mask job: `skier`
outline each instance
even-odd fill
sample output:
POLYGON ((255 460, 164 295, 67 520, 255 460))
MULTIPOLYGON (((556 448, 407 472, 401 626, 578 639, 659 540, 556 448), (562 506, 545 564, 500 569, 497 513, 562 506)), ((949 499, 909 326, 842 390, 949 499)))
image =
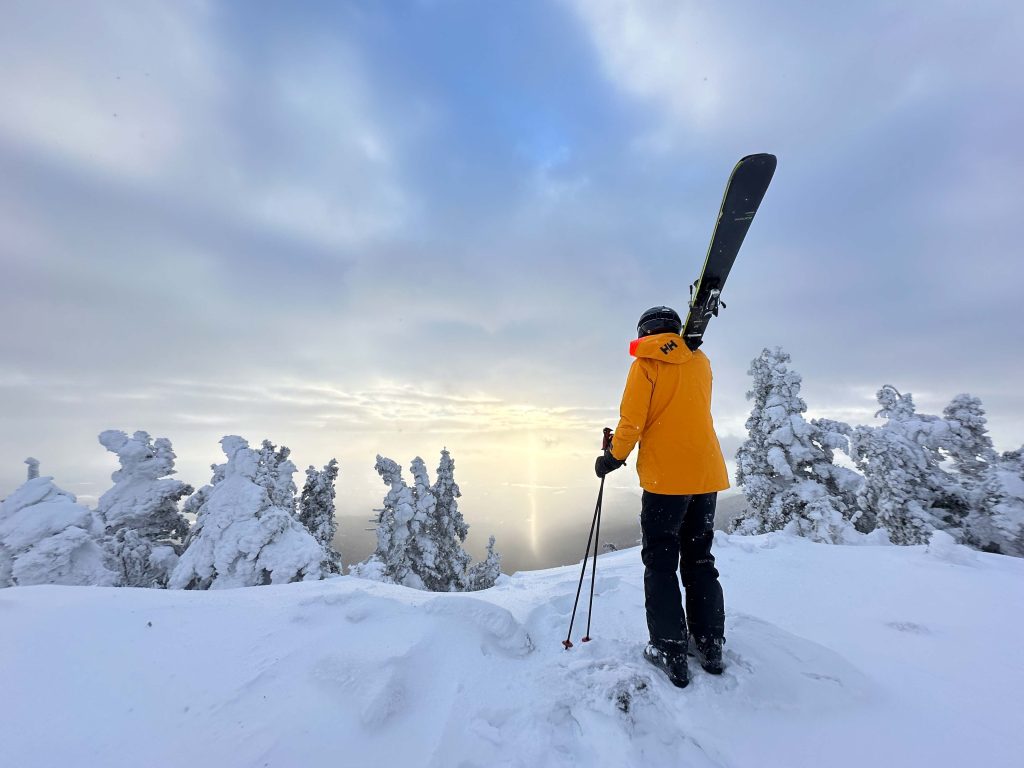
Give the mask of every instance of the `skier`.
POLYGON ((684 688, 688 682, 687 653, 695 656, 707 672, 718 675, 723 671, 724 615, 723 594, 711 549, 717 492, 729 487, 727 471, 710 412, 712 381, 710 361, 702 351, 691 351, 681 337, 682 323, 676 311, 664 306, 646 310, 638 323, 638 338, 630 344, 630 354, 635 357, 629 372, 610 449, 596 459, 595 470, 599 478, 621 466, 639 440, 637 468, 643 490, 641 517, 645 602, 650 641, 643 652, 646 659, 664 670, 675 685, 684 688), (684 611, 676 569, 680 571, 687 601, 684 611))

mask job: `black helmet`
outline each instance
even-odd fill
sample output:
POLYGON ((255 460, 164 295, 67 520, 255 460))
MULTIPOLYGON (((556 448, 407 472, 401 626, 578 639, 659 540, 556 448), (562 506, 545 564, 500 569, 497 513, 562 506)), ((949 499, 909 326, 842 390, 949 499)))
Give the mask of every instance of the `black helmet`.
POLYGON ((657 306, 645 311, 638 322, 637 330, 640 337, 669 332, 679 334, 682 329, 682 322, 675 310, 665 306, 657 306))

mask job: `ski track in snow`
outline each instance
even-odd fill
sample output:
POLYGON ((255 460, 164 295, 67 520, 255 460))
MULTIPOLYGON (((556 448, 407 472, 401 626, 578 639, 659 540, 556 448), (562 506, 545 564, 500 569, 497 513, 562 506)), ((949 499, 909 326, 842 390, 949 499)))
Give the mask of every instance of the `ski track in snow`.
POLYGON ((969 559, 916 547, 829 547, 774 534, 747 538, 720 536, 716 549, 728 605, 725 675, 709 677, 693 661, 690 687, 679 691, 641 657, 645 631, 640 551, 629 550, 600 557, 591 643, 579 643, 587 622, 585 591, 570 652, 562 649, 579 573, 577 566, 505 577, 497 587, 482 593, 438 595, 346 577, 321 582, 205 592, 59 587, 16 588, 0 592, 2 683, 0 734, 7 765, 20 766, 441 766, 759 766, 899 764, 1016 766, 1017 694, 1024 682, 1019 612, 1007 608, 1024 604, 1024 561, 982 554, 969 559), (981 658, 990 672, 976 675, 971 664, 981 658))

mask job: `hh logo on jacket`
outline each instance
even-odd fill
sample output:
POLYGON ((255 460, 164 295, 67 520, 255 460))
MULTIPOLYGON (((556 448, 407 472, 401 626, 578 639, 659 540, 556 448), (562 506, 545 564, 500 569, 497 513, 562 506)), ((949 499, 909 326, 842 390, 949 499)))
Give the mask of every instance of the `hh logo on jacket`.
POLYGON ((643 490, 666 495, 692 495, 721 491, 729 487, 727 468, 715 431, 711 413, 712 377, 710 362, 703 352, 690 350, 678 334, 664 333, 635 339, 630 344, 630 353, 636 358, 630 368, 620 407, 620 418, 614 433, 611 451, 615 459, 624 460, 639 442, 639 453, 635 465, 643 490))

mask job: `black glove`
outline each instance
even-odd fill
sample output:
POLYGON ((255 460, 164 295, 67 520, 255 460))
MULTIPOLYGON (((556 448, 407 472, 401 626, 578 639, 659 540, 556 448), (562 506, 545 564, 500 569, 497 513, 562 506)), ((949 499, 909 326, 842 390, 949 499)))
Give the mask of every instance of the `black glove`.
POLYGON ((611 454, 610 450, 606 450, 601 456, 597 457, 595 464, 595 472, 598 478, 602 478, 607 474, 617 469, 625 464, 625 460, 620 460, 616 458, 611 454))

